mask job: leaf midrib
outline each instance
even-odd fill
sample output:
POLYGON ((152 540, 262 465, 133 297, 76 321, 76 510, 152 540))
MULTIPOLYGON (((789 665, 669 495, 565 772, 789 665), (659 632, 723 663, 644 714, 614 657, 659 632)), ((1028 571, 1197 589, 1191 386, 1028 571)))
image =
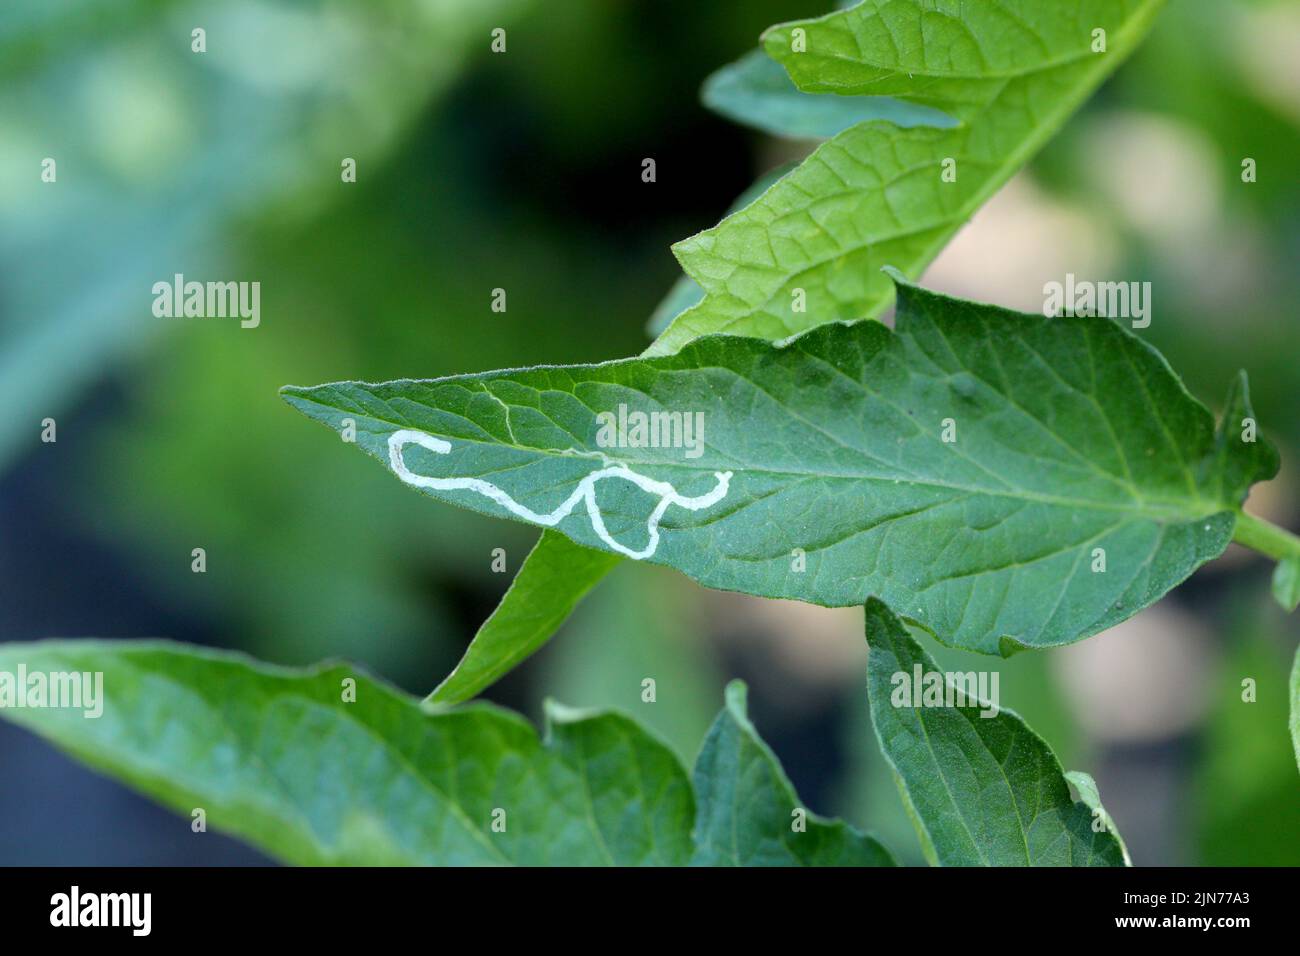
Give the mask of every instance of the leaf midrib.
MULTIPOLYGON (((805 471, 743 465, 737 462, 732 466, 759 476, 851 482, 878 482, 947 490, 973 496, 1006 498, 1058 507, 1130 514, 1136 519, 1149 519, 1159 522, 1201 520, 1223 511, 1234 511, 1230 505, 1199 498, 1169 497, 1132 499, 1132 505, 1112 504, 1108 501, 1045 494, 1024 489, 1000 489, 963 485, 929 479, 920 480, 904 477, 805 471)), ((566 459, 574 457, 553 449, 456 436, 456 440, 463 443, 533 453, 548 459, 566 459)), ((610 461, 637 467, 669 467, 688 470, 700 474, 713 474, 716 468, 652 459, 604 455, 610 461)), ((295 398, 338 412, 352 412, 397 429, 412 428, 410 421, 396 421, 366 412, 357 412, 321 401, 310 395, 295 394, 295 398)))
MULTIPOLYGON (((996 81, 1009 81, 1056 69, 1098 55, 1089 49, 1020 69, 979 73, 953 72, 938 72, 928 69, 910 71, 872 62, 837 53, 822 53, 802 54, 807 62, 825 61, 850 64, 855 67, 882 71, 882 75, 871 79, 869 83, 878 83, 905 75, 912 79, 918 77, 937 80, 996 81)), ((850 96, 886 95, 906 101, 915 101, 915 94, 873 94, 859 91, 867 84, 835 84, 828 81, 821 85, 828 95, 850 96), (840 92, 836 86, 853 92, 840 92)), ((817 94, 824 90, 795 87, 803 92, 817 94)))

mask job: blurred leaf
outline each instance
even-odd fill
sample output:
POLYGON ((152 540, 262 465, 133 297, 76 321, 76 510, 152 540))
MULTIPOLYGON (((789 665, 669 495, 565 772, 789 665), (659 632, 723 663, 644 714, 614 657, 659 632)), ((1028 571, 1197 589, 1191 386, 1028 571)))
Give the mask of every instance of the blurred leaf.
POLYGON ((711 75, 704 83, 701 95, 706 106, 731 120, 780 137, 811 139, 829 138, 857 123, 882 119, 904 128, 914 126, 952 127, 957 122, 942 111, 888 97, 816 95, 802 92, 796 87, 783 67, 762 50, 755 50, 711 75))
POLYGON ((98 716, 88 718, 79 707, 4 707, 0 715, 41 735, 89 765, 125 782, 186 816, 201 807, 212 827, 238 835, 286 862, 304 865, 681 865, 693 859, 701 863, 878 865, 892 862, 882 847, 841 824, 812 819, 806 832, 789 829, 796 799, 778 764, 744 718, 743 687, 733 685, 694 775, 702 814, 700 849, 691 845, 696 801, 686 772, 671 751, 625 716, 548 706, 545 740, 516 715, 482 703, 456 710, 426 709, 409 697, 341 663, 288 671, 240 656, 163 642, 82 640, 0 644, 0 667, 12 674, 103 674, 98 716))
POLYGON ((1274 570, 1271 581, 1272 592, 1277 602, 1288 612, 1294 612, 1300 603, 1300 557, 1290 557, 1278 562, 1274 570))
POLYGON ((1298 767, 1300 767, 1300 648, 1298 648, 1292 668, 1290 682, 1290 730, 1298 767))
MULTIPOLYGON (((647 332, 652 336, 659 336, 677 316, 703 299, 704 292, 697 282, 689 276, 683 275, 673 285, 655 309, 647 323, 647 332)), ((745 194, 750 200, 762 190, 751 190, 745 194)))
POLYGON ((769 747, 761 740, 746 714, 746 685, 735 680, 726 687, 726 705, 706 737, 692 776, 698 799, 695 866, 893 866, 893 857, 875 838, 860 833, 842 821, 826 821, 802 808, 792 785, 769 747))
MULTIPOLYGON (((444 502, 560 530, 579 544, 677 568, 708 587, 845 607, 877 595, 951 644, 992 654, 1069 643, 1130 617, 1226 548, 1248 486, 1276 472, 1276 452, 1266 441, 1243 443, 1221 433, 1156 352, 1116 322, 1086 316, 1046 318, 940 296, 901 281, 895 332, 876 322, 832 323, 782 345, 730 335, 701 339, 672 356, 379 384, 352 382, 282 390, 289 404, 338 431, 355 421, 357 447, 387 463, 404 482, 444 502), (629 419, 669 411, 708 423, 687 450, 684 430, 650 448, 615 440, 608 421, 622 409, 629 419), (1151 414, 1133 414, 1134 394, 1151 414)), ((1240 382, 1233 407, 1250 411, 1240 382)))
MULTIPOLYGON (((384 496, 385 477, 305 435, 279 402, 250 400, 251 396, 271 397, 288 369, 356 365, 356 353, 339 342, 337 332, 319 327, 317 332, 266 327, 251 335, 179 334, 168 342, 168 359, 131 380, 131 408, 69 445, 56 490, 67 505, 64 513, 130 559, 132 572, 170 605, 209 622, 213 634, 236 629, 241 649, 281 664, 307 664, 333 655, 364 659, 370 668, 408 687, 426 692, 464 646, 455 596, 434 584, 465 582, 464 591, 476 586, 475 571, 491 582, 486 546, 482 563, 466 559, 466 550, 429 549, 428 540, 476 541, 492 529, 482 517, 461 511, 430 514, 418 501, 384 496), (207 551, 207 573, 190 573, 190 550, 198 544, 207 551), (92 469, 104 493, 87 495, 83 476, 92 469), (351 505, 362 499, 370 503, 362 514, 351 505)), ((525 553, 528 530, 502 528, 490 543, 525 553)), ((168 625, 137 625, 155 631, 168 625)))
POLYGON ((1290 645, 1295 635, 1276 633, 1279 616, 1255 595, 1249 600, 1230 601, 1221 629, 1234 638, 1228 642, 1198 748, 1202 756, 1188 791, 1192 806, 1199 866, 1293 866, 1300 857, 1300 802, 1297 798, 1297 757, 1294 734, 1289 732, 1296 694, 1290 645))
POLYGON ((877 120, 853 126, 818 148, 802 165, 745 210, 673 247, 685 270, 706 290, 705 300, 680 315, 651 349, 670 353, 698 335, 719 332, 778 339, 827 321, 877 316, 887 305, 893 290, 878 270, 888 264, 915 278, 971 215, 1019 169, 1138 44, 1163 0, 1087 0, 1069 7, 1043 1, 1018 7, 1014 15, 997 5, 967 4, 957 16, 937 15, 921 0, 867 0, 853 8, 821 18, 773 27, 763 37, 767 53, 784 64, 803 92, 892 96, 949 114, 960 123, 951 129, 909 128, 877 120), (1092 29, 1106 30, 1107 52, 1092 53, 1092 29), (796 45, 796 29, 806 41, 806 51, 796 45), (946 162, 956 179, 942 180, 946 162), (793 305, 801 290, 804 309, 793 305))
POLYGON ((591 587, 601 580, 618 561, 616 555, 579 546, 562 535, 544 532, 522 565, 498 607, 479 629, 460 662, 427 699, 432 703, 454 704, 470 699, 536 651, 560 626, 591 587))
POLYGON ((473 52, 488 53, 488 30, 511 19, 532 0, 460 0, 412 5, 401 0, 375 0, 362 6, 339 2, 207 4, 186 0, 136 2, 58 4, 38 14, 13 14, 7 4, 0 28, 4 83, 0 85, 0 123, 5 127, 6 147, 0 154, 0 200, 7 212, 0 226, 0 265, 7 277, 0 294, 0 404, 10 412, 0 423, 0 468, 19 447, 37 441, 41 419, 56 415, 112 364, 137 356, 153 339, 186 319, 159 319, 151 313, 152 284, 181 272, 192 279, 232 279, 219 235, 242 217, 295 202, 298 214, 339 194, 341 156, 357 158, 362 174, 388 150, 432 96, 444 91, 473 52), (198 10, 208 33, 208 53, 191 53, 190 26, 198 10), (57 182, 40 180, 45 157, 57 160, 57 182))
POLYGON ((159 642, 74 641, 0 645, 0 662, 32 671, 104 672, 103 715, 91 721, 68 709, 6 709, 2 715, 47 737, 88 764, 123 780, 185 815, 202 806, 212 827, 236 834, 289 863, 389 865, 430 864, 680 864, 689 857, 693 802, 686 774, 670 751, 623 716, 552 711, 545 742, 523 719, 485 704, 446 713, 427 713, 411 698, 342 664, 297 671, 275 668, 238 656, 159 642), (356 680, 356 702, 343 702, 344 681, 356 680), (504 833, 492 830, 497 810, 504 810, 504 833))
POLYGON ((987 704, 957 707, 894 703, 898 675, 915 685, 915 674, 937 674, 949 686, 942 672, 883 603, 872 598, 865 607, 868 646, 868 693, 878 740, 896 774, 900 790, 929 859, 934 865, 1120 866, 1126 858, 1118 837, 1107 829, 1095 833, 1089 799, 1095 797, 1095 785, 1079 804, 1071 800, 1067 779, 1051 749, 1012 711, 1001 709, 993 716, 982 716, 987 704))
POLYGON ((585 707, 634 713, 641 724, 666 742, 689 764, 717 713, 717 703, 724 684, 712 655, 705 624, 704 593, 672 571, 621 564, 564 627, 564 638, 549 647, 532 682, 548 689, 552 696, 585 707), (653 680, 653 699, 647 700, 647 679, 653 680))
MULTIPOLYGON (((1156 114, 1188 123, 1218 146, 1222 160, 1218 168, 1222 200, 1238 208, 1246 208, 1272 226, 1289 230, 1297 212, 1296 178, 1282 174, 1300 149, 1300 102, 1296 97, 1296 85, 1276 73, 1280 52, 1295 47, 1295 6, 1282 0, 1263 0, 1226 6, 1217 0, 1182 0, 1169 4, 1160 24, 1121 75, 1120 106, 1130 110, 1156 114), (1246 156, 1255 159, 1261 175, 1247 186, 1242 182, 1240 160, 1246 156)), ((1270 280, 1293 289, 1297 276, 1286 274, 1288 249, 1252 248, 1250 254, 1270 257, 1270 280)))

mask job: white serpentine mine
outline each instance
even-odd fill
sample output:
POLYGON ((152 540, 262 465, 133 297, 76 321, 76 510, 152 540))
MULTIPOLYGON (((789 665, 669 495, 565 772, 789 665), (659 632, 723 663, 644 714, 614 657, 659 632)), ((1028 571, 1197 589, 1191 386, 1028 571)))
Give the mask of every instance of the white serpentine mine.
POLYGON ((416 444, 438 454, 448 454, 452 448, 450 442, 417 430, 404 429, 393 432, 388 439, 389 459, 392 470, 402 481, 413 486, 441 490, 472 490, 496 502, 518 517, 551 528, 572 512, 579 501, 584 501, 594 530, 603 542, 616 551, 638 561, 654 555, 659 543, 658 523, 669 506, 676 505, 691 511, 703 510, 719 502, 727 495, 732 472, 714 472, 717 483, 714 489, 705 495, 690 497, 680 495, 672 484, 644 476, 621 464, 604 467, 585 476, 566 500, 550 513, 540 514, 518 503, 507 493, 492 483, 473 477, 434 478, 415 474, 408 469, 403 457, 403 448, 409 444, 416 444), (648 544, 638 552, 619 543, 608 532, 595 497, 595 484, 605 478, 620 478, 661 499, 647 519, 648 544))

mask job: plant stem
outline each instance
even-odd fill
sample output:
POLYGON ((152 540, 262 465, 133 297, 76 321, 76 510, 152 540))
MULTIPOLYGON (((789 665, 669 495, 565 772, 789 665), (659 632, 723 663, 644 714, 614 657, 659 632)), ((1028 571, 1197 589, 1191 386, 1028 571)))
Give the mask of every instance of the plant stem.
POLYGON ((1236 525, 1233 536, 1233 540, 1279 561, 1289 558, 1300 559, 1300 537, 1267 521, 1241 511, 1237 515, 1236 525))

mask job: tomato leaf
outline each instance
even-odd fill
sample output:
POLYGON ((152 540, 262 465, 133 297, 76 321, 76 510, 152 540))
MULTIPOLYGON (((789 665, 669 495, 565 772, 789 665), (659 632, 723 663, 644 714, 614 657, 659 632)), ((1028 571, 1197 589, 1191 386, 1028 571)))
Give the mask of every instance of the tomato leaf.
POLYGON ((454 704, 471 699, 537 650, 563 623, 579 601, 618 563, 618 555, 583 547, 560 534, 545 531, 527 557, 498 607, 479 629, 460 662, 427 699, 432 703, 454 704))
MULTIPOLYGON (((835 135, 791 175, 755 184, 717 226, 677 245, 686 272, 651 318, 652 352, 672 352, 697 335, 721 331, 778 338, 827 320, 874 317, 886 308, 892 291, 875 267, 890 262, 916 277, 966 219, 1041 146, 1140 40, 1161 4, 1096 0, 1069 8, 1042 1, 1017 5, 1014 12, 996 5, 970 4, 943 13, 915 0, 870 1, 819 20, 773 28, 766 37, 767 50, 787 66, 796 83, 778 75, 774 60, 756 51, 715 74, 705 83, 704 102, 724 115, 779 135, 835 135), (1097 28, 1106 31, 1106 52, 1094 53, 1097 28), (803 52, 795 52, 795 29, 803 30, 803 52), (945 160, 952 160, 953 182, 944 182, 945 160)), ((563 578, 564 566, 543 572, 536 560, 520 570, 563 578)), ((567 609, 578 599, 556 592, 552 598, 567 609)))
POLYGON ((842 821, 826 821, 801 806, 795 791, 772 751, 758 735, 747 715, 747 695, 744 683, 735 680, 726 688, 726 705, 707 735, 692 774, 699 800, 694 863, 698 865, 754 866, 759 865, 851 866, 895 866, 892 856, 875 838, 860 833, 842 821))
POLYGON ((701 94, 703 103, 716 112, 738 123, 750 126, 776 136, 799 139, 822 139, 831 137, 851 126, 871 120, 886 120, 900 127, 922 125, 949 127, 957 124, 953 118, 938 110, 889 97, 864 95, 858 96, 815 95, 800 91, 780 64, 761 50, 756 50, 717 71, 705 80, 701 94))
MULTIPOLYGON (((1069 643, 1113 625, 1151 603, 1226 547, 1250 482, 1273 476, 1278 457, 1267 441, 1240 442, 1228 418, 1220 431, 1155 350, 1113 320, 1027 315, 931 293, 900 280, 896 330, 871 321, 821 326, 783 345, 731 335, 702 338, 675 355, 374 385, 355 382, 283 390, 289 404, 338 430, 355 423, 357 446, 388 464, 403 481, 442 501, 560 531, 578 544, 677 568, 707 586, 833 606, 857 605, 873 595, 954 645, 989 653, 1069 643), (636 415, 670 431, 659 447, 637 447, 636 415)), ((1250 410, 1239 381, 1231 407, 1250 410)))
POLYGON ((654 345, 655 352, 672 352, 698 335, 721 332, 778 339, 827 321, 875 316, 887 306, 893 290, 879 271, 887 263, 915 278, 977 209, 1028 160, 1140 42, 1164 0, 1082 0, 1068 5, 1041 0, 1009 7, 998 3, 968 3, 948 12, 925 0, 867 0, 855 7, 820 18, 772 27, 763 37, 767 52, 786 67, 799 89, 811 93, 887 96, 941 112, 958 121, 952 128, 902 127, 883 120, 860 123, 839 133, 748 208, 673 247, 684 269, 707 292, 702 302, 682 313, 654 345), (1104 32, 1104 51, 1096 51, 1099 30, 1104 32))
POLYGON ((255 662, 245 656, 164 642, 79 640, 0 644, 0 674, 60 676, 102 674, 100 690, 81 701, 91 707, 17 706, 0 692, 0 716, 40 734, 83 762, 128 784, 181 814, 177 832, 186 833, 200 808, 206 825, 240 837, 285 862, 306 865, 682 865, 696 863, 886 865, 893 860, 879 844, 844 825, 809 815, 806 830, 790 830, 797 799, 777 761, 743 715, 744 686, 732 685, 692 780, 671 750, 624 714, 576 711, 548 701, 545 737, 516 714, 482 703, 456 709, 433 708, 343 663, 294 670, 255 662), (701 807, 699 847, 693 841, 697 798, 701 807))
POLYGON ((1051 749, 1014 712, 998 707, 992 717, 986 702, 965 700, 963 707, 928 703, 921 699, 914 675, 949 686, 947 678, 883 602, 872 600, 866 604, 865 618, 868 647, 868 692, 873 724, 882 749, 893 770, 928 859, 935 865, 956 866, 991 865, 1124 866, 1127 854, 1100 806, 1091 778, 1080 774, 1074 780, 1084 798, 1078 803, 1071 800, 1067 778, 1051 749), (906 701, 897 692, 906 684, 910 689, 906 701))

